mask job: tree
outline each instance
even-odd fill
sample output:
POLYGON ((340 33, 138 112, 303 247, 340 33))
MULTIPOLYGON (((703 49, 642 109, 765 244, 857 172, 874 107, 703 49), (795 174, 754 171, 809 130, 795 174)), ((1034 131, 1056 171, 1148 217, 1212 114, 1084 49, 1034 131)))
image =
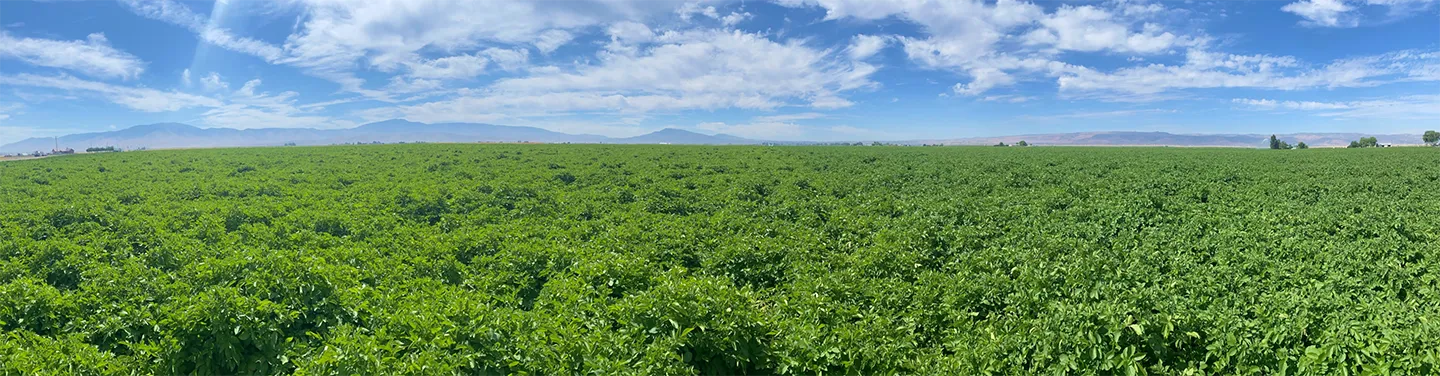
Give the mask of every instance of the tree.
POLYGON ((1307 149, 1309 148, 1307 144, 1303 142, 1299 142, 1296 146, 1297 149, 1307 149))
POLYGON ((1429 130, 1424 133, 1423 137, 1423 141, 1427 144, 1431 146, 1437 146, 1437 144, 1440 144, 1440 132, 1429 130))
POLYGON ((1272 135, 1269 140, 1269 148, 1273 150, 1276 149, 1281 149, 1281 143, 1278 139, 1276 135, 1272 134, 1272 135))
POLYGON ((1022 140, 1014 144, 1014 146, 1024 147, 1029 145, 1026 141, 1022 140))
POLYGON ((1378 147, 1379 146, 1377 137, 1363 137, 1356 141, 1352 141, 1348 147, 1353 148, 1378 147))
POLYGON ((1000 142, 997 144, 993 146, 1000 147, 1004 147, 1009 146, 1004 143, 1004 142, 1000 142))

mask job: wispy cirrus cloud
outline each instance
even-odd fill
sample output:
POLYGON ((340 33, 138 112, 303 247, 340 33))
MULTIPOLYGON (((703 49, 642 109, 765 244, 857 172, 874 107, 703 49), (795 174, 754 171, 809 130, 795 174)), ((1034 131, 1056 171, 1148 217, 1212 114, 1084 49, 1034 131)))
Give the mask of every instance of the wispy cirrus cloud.
POLYGON ((1318 116, 1351 119, 1392 120, 1427 120, 1440 122, 1440 95, 1413 95, 1393 98, 1346 101, 1304 101, 1240 98, 1233 99, 1232 102, 1252 109, 1308 112, 1318 116))
POLYGON ((1284 5, 1281 10, 1294 14, 1302 18, 1302 25, 1318 27, 1345 28, 1361 26, 1362 22, 1374 22, 1369 20, 1364 20, 1363 9, 1367 7, 1378 8, 1384 8, 1388 19, 1406 18, 1431 9, 1435 4, 1440 4, 1440 0, 1300 0, 1284 5))
POLYGON ((63 69, 94 77, 128 79, 138 77, 145 69, 146 63, 135 56, 112 47, 103 33, 90 34, 85 40, 60 40, 40 38, 16 38, 0 30, 0 60, 14 59, 31 65, 63 69))

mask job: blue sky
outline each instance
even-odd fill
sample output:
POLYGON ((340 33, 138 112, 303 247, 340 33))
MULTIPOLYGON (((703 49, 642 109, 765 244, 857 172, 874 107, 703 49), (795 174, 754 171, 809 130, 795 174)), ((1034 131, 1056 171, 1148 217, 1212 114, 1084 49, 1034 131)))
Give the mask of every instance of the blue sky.
POLYGON ((1409 134, 1440 127, 1440 0, 1112 1, 850 0, 703 1, 630 0, 500 1, 464 0, 386 0, 178 1, 123 0, 116 2, 88 1, 0 2, 0 144, 33 137, 108 130, 159 122, 181 122, 203 127, 256 128, 281 127, 344 128, 395 117, 422 122, 479 122, 540 127, 563 132, 631 136, 669 127, 776 140, 931 139, 1037 133, 1126 130, 1208 133, 1372 132, 1409 134))

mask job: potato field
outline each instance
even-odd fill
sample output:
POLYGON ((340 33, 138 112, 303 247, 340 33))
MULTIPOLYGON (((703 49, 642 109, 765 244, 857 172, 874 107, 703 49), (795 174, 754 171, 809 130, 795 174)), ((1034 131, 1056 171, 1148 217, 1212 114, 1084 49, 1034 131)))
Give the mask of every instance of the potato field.
POLYGON ((0 163, 0 375, 621 375, 1215 375, 1440 375, 1440 150, 1427 148, 1271 150, 1158 148, 814 147, 414 144, 156 151, 79 155, 0 163))

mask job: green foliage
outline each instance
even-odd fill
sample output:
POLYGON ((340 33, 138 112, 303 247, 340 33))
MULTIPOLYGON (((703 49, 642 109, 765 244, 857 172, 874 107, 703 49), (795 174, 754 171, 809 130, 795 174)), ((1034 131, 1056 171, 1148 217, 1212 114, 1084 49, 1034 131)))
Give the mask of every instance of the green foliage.
POLYGON ((1378 147, 1380 146, 1376 137, 1362 137, 1357 141, 1353 141, 1349 144, 1348 148, 1357 148, 1378 147))
POLYGON ((1433 146, 1440 144, 1440 132, 1430 130, 1423 133, 1422 140, 1427 144, 1433 146))
MULTIPOLYGON (((1295 148, 1287 142, 1278 139, 1277 136, 1272 134, 1269 140, 1269 148, 1273 150, 1289 150, 1295 148)), ((1303 145, 1303 141, 1299 144, 1303 145)))
POLYGON ((1023 147, 1029 146, 1029 145, 1026 141, 1022 140, 1014 144, 1014 146, 1023 147))
POLYGON ((1440 196, 1440 170, 1402 166, 1440 166, 1440 155, 1422 148, 1294 153, 1194 148, 917 148, 398 144, 392 145, 153 151, 0 162, 0 375, 222 374, 387 375, 1006 374, 1375 374, 1432 375, 1440 370, 1440 222, 1430 198, 1440 196))
POLYGON ((1308 149, 1309 147, 1306 143, 1302 142, 1300 142, 1294 147, 1297 149, 1308 149))

